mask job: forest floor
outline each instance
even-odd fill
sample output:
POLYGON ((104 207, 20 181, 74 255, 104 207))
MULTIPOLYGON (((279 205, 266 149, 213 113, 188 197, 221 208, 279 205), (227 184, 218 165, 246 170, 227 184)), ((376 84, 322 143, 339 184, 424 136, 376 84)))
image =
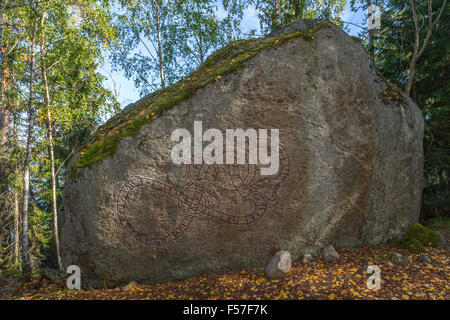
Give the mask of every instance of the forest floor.
POLYGON ((447 240, 446 248, 427 248, 427 252, 419 254, 388 246, 374 247, 362 247, 338 250, 340 261, 324 262, 321 257, 315 256, 313 260, 306 262, 294 262, 289 275, 283 279, 267 280, 262 269, 254 269, 230 274, 201 276, 178 282, 172 282, 150 285, 132 283, 124 287, 112 289, 100 289, 82 288, 82 290, 67 290, 64 278, 52 279, 40 273, 35 274, 30 282, 21 283, 13 279, 0 281, 0 299, 9 299, 32 300, 37 299, 76 300, 89 299, 112 300, 135 299, 140 300, 195 299, 331 299, 390 299, 395 300, 450 299, 450 250, 449 246, 450 234, 449 230, 441 230, 447 240), (367 288, 367 265, 377 265, 381 271, 381 288, 377 290, 367 288), (394 251, 413 260, 406 263, 395 264, 390 257, 394 251))

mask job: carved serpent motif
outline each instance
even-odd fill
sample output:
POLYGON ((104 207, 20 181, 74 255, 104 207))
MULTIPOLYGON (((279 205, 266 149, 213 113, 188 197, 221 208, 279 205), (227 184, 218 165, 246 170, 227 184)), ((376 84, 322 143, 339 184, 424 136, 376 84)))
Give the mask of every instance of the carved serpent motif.
POLYGON ((256 165, 220 165, 215 164, 209 165, 185 165, 186 176, 188 180, 186 184, 181 186, 168 182, 162 182, 152 178, 137 176, 133 177, 121 186, 117 198, 117 222, 125 231, 139 242, 151 247, 160 247, 177 239, 189 226, 194 219, 201 216, 209 217, 225 223, 236 224, 249 224, 254 222, 265 214, 268 208, 274 207, 279 202, 278 191, 281 184, 287 177, 290 171, 290 162, 289 157, 284 147, 280 145, 280 165, 277 175, 269 176, 255 180, 257 169, 256 165), (154 238, 137 230, 130 222, 126 214, 126 207, 130 193, 134 188, 149 187, 155 192, 160 192, 177 200, 177 204, 182 213, 181 222, 170 232, 159 238, 154 238), (210 185, 219 190, 237 193, 242 200, 250 202, 253 208, 251 212, 245 215, 233 215, 220 209, 221 199, 210 185))

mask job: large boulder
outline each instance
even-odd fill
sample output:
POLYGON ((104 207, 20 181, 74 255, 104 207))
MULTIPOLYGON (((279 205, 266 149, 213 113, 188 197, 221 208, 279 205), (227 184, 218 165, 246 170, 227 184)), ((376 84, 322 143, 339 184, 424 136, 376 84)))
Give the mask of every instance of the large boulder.
POLYGON ((423 152, 422 148, 423 120, 420 111, 412 101, 376 73, 360 41, 329 22, 313 20, 298 22, 265 38, 234 42, 207 59, 204 65, 176 84, 142 99, 111 119, 95 133, 88 143, 70 162, 71 169, 64 188, 61 239, 61 251, 65 265, 75 264, 81 268, 82 280, 90 285, 125 284, 131 281, 150 282, 181 279, 206 273, 223 273, 264 265, 275 251, 289 250, 294 261, 306 253, 315 254, 331 243, 338 248, 379 243, 401 235, 418 220, 422 186, 423 152), (262 164, 173 164, 171 150, 179 142, 170 140, 173 130, 184 128, 194 135, 194 121, 201 121, 203 131, 216 128, 225 135, 226 129, 279 129, 279 166, 274 174, 262 174, 262 164))

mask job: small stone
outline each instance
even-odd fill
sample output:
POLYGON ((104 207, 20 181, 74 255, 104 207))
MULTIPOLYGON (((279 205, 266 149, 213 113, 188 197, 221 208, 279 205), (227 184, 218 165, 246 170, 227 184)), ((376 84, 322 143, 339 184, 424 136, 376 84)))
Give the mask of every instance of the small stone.
POLYGON ((412 258, 408 257, 404 257, 403 261, 402 262, 403 265, 408 265, 413 264, 413 262, 412 258))
POLYGON ((395 264, 399 264, 401 261, 403 257, 400 253, 395 252, 393 253, 389 256, 389 261, 395 264))
POLYGON ((410 257, 404 256, 399 253, 395 252, 393 252, 389 257, 389 259, 393 264, 408 265, 413 263, 413 261, 410 257))
POLYGON ((133 281, 131 282, 127 285, 121 288, 123 292, 124 291, 130 291, 130 290, 138 285, 135 281, 133 281))
POLYGON ((445 248, 447 243, 446 244, 446 240, 445 238, 442 234, 442 233, 436 231, 436 232, 440 237, 440 242, 439 247, 441 248, 445 248))
POLYGON ((313 256, 310 254, 305 254, 303 257, 303 263, 305 263, 309 261, 313 260, 313 256))
POLYGON ((291 256, 289 252, 285 251, 278 251, 274 256, 270 262, 265 269, 265 274, 268 279, 281 278, 286 276, 290 273, 291 263, 291 256))
POLYGON ((330 245, 323 249, 323 257, 325 261, 329 262, 339 260, 340 258, 339 254, 336 251, 332 245, 330 245))
POLYGON ((430 255, 421 255, 418 260, 422 263, 425 264, 431 264, 435 261, 434 260, 430 255))

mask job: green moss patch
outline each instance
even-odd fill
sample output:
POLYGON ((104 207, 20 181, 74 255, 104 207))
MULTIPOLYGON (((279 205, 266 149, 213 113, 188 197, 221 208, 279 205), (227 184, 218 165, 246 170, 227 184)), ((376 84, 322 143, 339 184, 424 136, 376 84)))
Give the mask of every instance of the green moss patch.
POLYGON ((399 239, 394 240, 393 243, 394 246, 412 251, 417 253, 426 251, 426 247, 431 247, 436 248, 440 246, 441 242, 441 236, 434 231, 416 222, 409 230, 406 235, 399 239))
POLYGON ((322 22, 307 32, 297 32, 264 38, 234 41, 218 51, 207 59, 204 64, 187 76, 169 87, 157 91, 143 99, 139 103, 128 110, 114 116, 103 125, 83 148, 73 163, 71 174, 71 178, 75 178, 78 169, 101 161, 114 154, 119 143, 123 138, 136 136, 143 125, 151 123, 156 116, 161 115, 163 111, 192 96, 196 90, 221 79, 225 75, 239 70, 243 64, 264 49, 277 47, 289 40, 299 38, 308 41, 315 39, 315 33, 322 28, 331 26, 330 22, 322 22))

